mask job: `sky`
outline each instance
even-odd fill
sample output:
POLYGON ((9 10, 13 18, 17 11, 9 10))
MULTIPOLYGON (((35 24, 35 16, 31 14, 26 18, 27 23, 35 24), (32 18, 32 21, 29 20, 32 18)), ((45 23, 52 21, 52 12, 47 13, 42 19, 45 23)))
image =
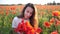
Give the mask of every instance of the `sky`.
POLYGON ((4 0, 0 0, 0 4, 27 4, 28 3, 39 4, 43 5, 49 3, 53 3, 53 1, 57 2, 55 3, 60 3, 60 0, 4 0))

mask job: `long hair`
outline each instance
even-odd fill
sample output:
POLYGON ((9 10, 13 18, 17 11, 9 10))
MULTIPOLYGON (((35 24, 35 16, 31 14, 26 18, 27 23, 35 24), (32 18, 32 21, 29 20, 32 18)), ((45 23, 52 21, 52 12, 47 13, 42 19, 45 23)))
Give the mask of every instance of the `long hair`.
POLYGON ((24 16, 25 9, 28 7, 31 7, 33 10, 31 17, 29 18, 30 22, 30 23, 32 26, 37 28, 38 26, 38 22, 37 13, 35 8, 33 4, 31 3, 30 3, 26 4, 26 5, 23 9, 21 14, 16 17, 21 18, 25 17, 24 16))

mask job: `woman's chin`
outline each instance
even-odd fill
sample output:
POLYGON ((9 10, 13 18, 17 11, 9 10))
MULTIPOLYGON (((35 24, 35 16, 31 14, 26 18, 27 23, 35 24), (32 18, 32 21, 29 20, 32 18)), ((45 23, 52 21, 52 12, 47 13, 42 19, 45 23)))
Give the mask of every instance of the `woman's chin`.
POLYGON ((28 19, 26 16, 24 19, 28 19))

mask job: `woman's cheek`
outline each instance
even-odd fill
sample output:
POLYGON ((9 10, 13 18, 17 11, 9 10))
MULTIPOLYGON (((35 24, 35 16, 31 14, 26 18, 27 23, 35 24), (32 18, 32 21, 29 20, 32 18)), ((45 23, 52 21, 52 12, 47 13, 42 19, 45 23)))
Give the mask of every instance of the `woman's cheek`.
POLYGON ((25 16, 28 18, 32 17, 31 16, 31 14, 26 12, 25 11, 25 16))
POLYGON ((29 17, 31 17, 31 14, 28 14, 29 17))

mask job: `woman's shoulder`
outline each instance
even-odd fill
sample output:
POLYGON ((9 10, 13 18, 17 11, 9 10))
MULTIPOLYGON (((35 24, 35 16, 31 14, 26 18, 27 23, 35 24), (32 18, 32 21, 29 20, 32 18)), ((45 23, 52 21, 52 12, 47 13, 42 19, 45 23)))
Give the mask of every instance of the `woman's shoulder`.
POLYGON ((16 17, 15 15, 14 20, 18 19, 17 15, 16 17))

